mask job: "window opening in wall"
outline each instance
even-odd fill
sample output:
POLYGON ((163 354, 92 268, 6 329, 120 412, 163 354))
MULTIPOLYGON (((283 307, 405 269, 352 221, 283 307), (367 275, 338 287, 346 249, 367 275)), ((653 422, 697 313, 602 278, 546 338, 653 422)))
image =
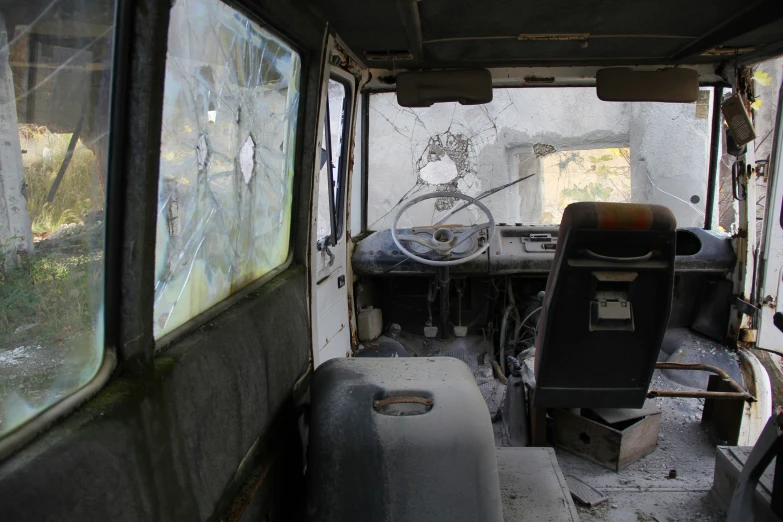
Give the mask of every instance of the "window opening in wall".
MULTIPOLYGON (((500 223, 558 224, 565 206, 575 201, 620 201, 661 204, 671 208, 680 227, 704 227, 711 132, 712 87, 703 87, 697 104, 641 102, 602 102, 592 87, 553 87, 549 88, 495 88, 492 103, 470 106, 444 102, 425 108, 407 108, 398 106, 395 93, 377 93, 370 96, 368 143, 368 230, 388 229, 398 208, 410 199, 434 191, 453 191, 480 198, 500 223)), ((455 210, 456 199, 445 197, 426 201, 407 211, 400 225, 407 227, 436 222, 455 210)), ((476 206, 468 206, 449 221, 472 224, 483 218, 476 206)))
POLYGON ((345 134, 347 130, 344 124, 347 110, 346 85, 334 79, 330 79, 328 83, 328 92, 322 139, 321 164, 319 175, 318 208, 316 227, 318 240, 321 244, 327 241, 331 245, 336 244, 338 238, 342 233, 342 203, 341 198, 345 167, 343 155, 344 144, 347 140, 345 134))
POLYGON ((172 8, 169 28, 162 127, 156 248, 156 276, 154 314, 154 334, 157 339, 284 263, 288 259, 293 189, 295 145, 301 66, 300 56, 287 43, 232 8, 216 0, 177 0, 172 8))
POLYGON ((109 109, 114 39, 114 2, 78 0, 66 3, 45 3, 36 8, 24 3, 0 9, 0 159, 0 436, 4 435, 91 381, 104 358, 104 215, 109 135, 109 109))

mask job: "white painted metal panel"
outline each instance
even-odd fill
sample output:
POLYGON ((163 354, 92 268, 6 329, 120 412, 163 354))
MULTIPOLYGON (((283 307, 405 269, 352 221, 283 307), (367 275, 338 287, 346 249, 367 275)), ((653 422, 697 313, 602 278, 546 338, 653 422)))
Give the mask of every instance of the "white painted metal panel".
POLYGON ((781 212, 783 208, 783 128, 781 122, 781 114, 783 110, 783 89, 780 89, 776 122, 775 136, 770 165, 767 211, 765 218, 765 228, 764 241, 760 266, 763 275, 760 284, 759 298, 761 302, 757 346, 770 349, 783 349, 783 334, 773 323, 773 317, 776 312, 783 312, 783 305, 779 302, 783 297, 781 293, 783 273, 783 227, 781 223, 781 212))

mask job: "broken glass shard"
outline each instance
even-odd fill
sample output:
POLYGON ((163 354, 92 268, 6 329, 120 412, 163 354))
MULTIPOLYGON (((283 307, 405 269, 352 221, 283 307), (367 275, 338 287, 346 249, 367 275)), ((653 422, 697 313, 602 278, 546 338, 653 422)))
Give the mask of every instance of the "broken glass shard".
POLYGON ((248 136, 240 152, 239 160, 240 162, 240 167, 245 183, 248 184, 253 174, 255 145, 253 141, 252 137, 248 136))
POLYGON ((198 139, 196 147, 198 166, 199 170, 204 170, 206 167, 208 152, 206 138, 205 134, 201 134, 198 139))
POLYGON ((422 180, 430 184, 443 184, 452 181, 458 174, 456 165, 450 157, 444 156, 428 163, 421 169, 420 176, 422 180))

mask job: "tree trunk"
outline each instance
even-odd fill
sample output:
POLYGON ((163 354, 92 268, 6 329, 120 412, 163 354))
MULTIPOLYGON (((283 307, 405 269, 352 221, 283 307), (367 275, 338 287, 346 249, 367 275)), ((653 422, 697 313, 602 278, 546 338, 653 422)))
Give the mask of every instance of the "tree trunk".
POLYGON ((2 14, 0 12, 0 260, 4 260, 5 269, 18 265, 20 255, 30 255, 33 251, 33 241, 30 217, 26 206, 27 202, 24 192, 24 173, 18 127, 15 90, 9 60, 8 34, 2 14))

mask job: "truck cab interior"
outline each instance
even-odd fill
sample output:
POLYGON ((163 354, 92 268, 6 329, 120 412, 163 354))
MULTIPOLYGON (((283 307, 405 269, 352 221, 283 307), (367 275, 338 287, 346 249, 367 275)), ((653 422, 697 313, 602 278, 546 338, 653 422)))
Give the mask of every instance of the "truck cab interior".
POLYGON ((783 518, 783 471, 774 460, 783 447, 783 304, 783 156, 783 4, 777 1, 481 2, 430 0, 172 0, 32 0, 0 3, 0 511, 3 520, 423 521, 776 520, 783 518))

